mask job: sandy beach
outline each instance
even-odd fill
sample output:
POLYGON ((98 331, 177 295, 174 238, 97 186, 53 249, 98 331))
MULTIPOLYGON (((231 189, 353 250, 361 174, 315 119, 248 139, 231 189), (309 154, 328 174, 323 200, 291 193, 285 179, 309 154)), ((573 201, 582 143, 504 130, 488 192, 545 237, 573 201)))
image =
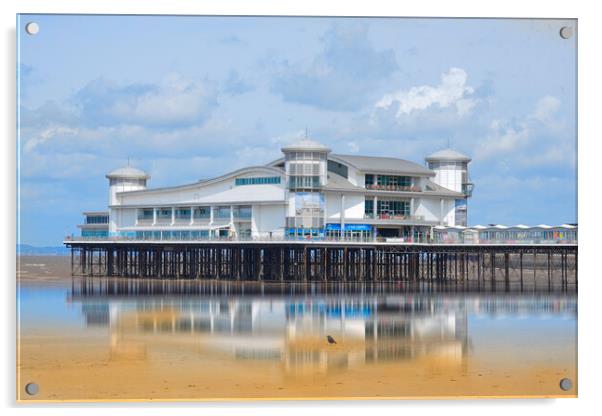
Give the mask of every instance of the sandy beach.
POLYGON ((323 337, 283 335, 278 355, 256 352, 250 344, 257 339, 251 336, 245 348, 234 348, 231 338, 199 333, 143 332, 141 321, 169 322, 177 311, 151 309, 135 313, 124 313, 118 321, 99 326, 83 326, 78 308, 69 301, 69 257, 21 257, 20 279, 23 287, 33 287, 35 292, 58 287, 58 302, 74 320, 47 324, 34 316, 20 328, 17 367, 18 401, 98 401, 177 400, 362 399, 492 397, 577 397, 575 344, 571 334, 557 338, 550 345, 524 346, 524 340, 474 349, 460 339, 415 343, 391 338, 373 346, 369 339, 337 338, 337 344, 331 345, 323 337), (34 396, 26 395, 24 388, 28 382, 37 382, 40 391, 34 396), (559 380, 565 377, 573 379, 573 388, 566 392, 559 389, 559 380))

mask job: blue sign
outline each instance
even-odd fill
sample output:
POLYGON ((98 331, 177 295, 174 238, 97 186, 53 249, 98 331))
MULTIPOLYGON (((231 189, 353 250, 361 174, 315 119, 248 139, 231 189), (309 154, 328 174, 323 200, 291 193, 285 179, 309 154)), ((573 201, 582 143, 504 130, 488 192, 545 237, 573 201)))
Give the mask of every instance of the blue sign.
MULTIPOLYGON (((368 224, 345 224, 344 226, 344 230, 347 231, 370 231, 372 230, 372 226, 368 224)), ((341 225, 336 223, 327 223, 325 229, 328 231, 340 231, 341 229, 341 225)))

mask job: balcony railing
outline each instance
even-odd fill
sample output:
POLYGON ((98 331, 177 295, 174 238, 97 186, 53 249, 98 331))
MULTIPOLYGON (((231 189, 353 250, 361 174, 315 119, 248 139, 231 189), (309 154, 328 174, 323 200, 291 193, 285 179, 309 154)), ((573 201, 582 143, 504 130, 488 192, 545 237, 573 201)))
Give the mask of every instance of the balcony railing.
POLYGON ((424 221, 424 216, 411 215, 397 214, 381 213, 376 214, 365 214, 364 219, 390 220, 395 221, 424 221))
POLYGON ((422 192, 422 188, 415 186, 388 185, 367 184, 365 189, 376 190, 384 191, 405 192, 422 192))
POLYGON ((268 242, 272 241, 276 242, 283 241, 348 242, 381 242, 414 244, 418 243, 443 244, 480 244, 484 245, 493 244, 511 245, 530 244, 547 244, 545 245, 556 244, 560 245, 567 244, 577 244, 577 240, 482 240, 478 242, 466 241, 463 239, 444 239, 428 237, 424 235, 416 237, 395 237, 389 238, 385 237, 359 236, 348 237, 328 236, 287 236, 225 236, 221 237, 217 236, 203 236, 195 237, 173 236, 147 237, 125 236, 65 236, 65 242, 105 241, 109 242, 116 241, 188 241, 202 242, 221 241, 243 242, 247 241, 268 242))

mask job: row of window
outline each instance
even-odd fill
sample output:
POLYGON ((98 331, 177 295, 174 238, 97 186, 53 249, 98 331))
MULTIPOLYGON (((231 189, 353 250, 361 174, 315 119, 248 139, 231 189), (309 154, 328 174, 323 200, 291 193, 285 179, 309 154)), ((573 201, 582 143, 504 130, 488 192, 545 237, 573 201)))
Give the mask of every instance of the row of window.
POLYGON ((316 175, 321 175, 321 163, 311 162, 294 162, 289 164, 289 172, 288 170, 289 175, 303 175, 307 176, 316 175))
MULTIPOLYGON (((240 219, 250 219, 252 215, 252 206, 237 206, 233 207, 233 211, 230 206, 213 207, 213 217, 219 219, 229 219, 232 211, 232 217, 240 219)), ((192 219, 209 219, 211 216, 211 211, 212 207, 179 207, 174 209, 174 216, 176 220, 190 220, 192 214, 192 219)), ((138 210, 138 220, 152 221, 154 217, 153 208, 143 208, 138 210)), ((157 220, 171 220, 172 216, 172 208, 168 207, 156 209, 157 220)))
POLYGON ((108 224, 109 220, 109 216, 107 215, 89 215, 91 216, 86 216, 85 223, 88 224, 108 224))
POLYGON ((412 186, 412 178, 409 176, 383 175, 366 174, 365 177, 365 182, 366 186, 374 185, 387 186, 400 186, 407 187, 412 186))
POLYGON ((281 178, 277 176, 275 177, 262 177, 240 178, 235 178, 235 186, 252 185, 276 184, 281 184, 281 178))
POLYGON ((287 152, 285 156, 287 161, 292 160, 326 160, 326 152, 287 152))
POLYGON ((178 230, 174 231, 139 231, 134 234, 137 239, 170 240, 170 239, 181 240, 196 239, 209 237, 209 230, 178 230))
POLYGON ((320 176, 290 176, 288 185, 290 189, 307 189, 318 188, 320 185, 320 176))
POLYGON ((407 216, 411 215, 411 209, 410 202, 406 201, 392 200, 377 200, 376 214, 374 211, 374 199, 365 199, 365 214, 371 216, 375 214, 380 216, 385 215, 398 216, 396 215, 407 216))
POLYGON ((85 230, 85 229, 81 231, 82 238, 83 237, 99 237, 104 238, 108 236, 108 230, 85 230))
POLYGON ((466 168, 467 166, 467 162, 455 161, 445 161, 441 162, 429 162, 429 169, 450 168, 466 168))

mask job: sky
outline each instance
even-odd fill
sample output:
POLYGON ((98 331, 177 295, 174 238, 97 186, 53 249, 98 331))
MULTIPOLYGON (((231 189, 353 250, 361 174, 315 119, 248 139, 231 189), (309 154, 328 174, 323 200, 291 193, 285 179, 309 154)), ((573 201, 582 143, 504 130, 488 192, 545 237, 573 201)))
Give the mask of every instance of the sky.
POLYGON ((19 243, 45 246, 59 245, 66 235, 77 234, 83 211, 108 209, 108 184, 105 173, 129 163, 150 173, 149 187, 177 185, 215 176, 246 166, 265 164, 281 156, 280 146, 306 135, 331 147, 334 153, 397 157, 423 163, 426 156, 449 145, 473 158, 468 168, 476 189, 468 204, 468 224, 557 224, 577 222, 576 133, 576 35, 566 40, 558 35, 561 26, 577 27, 574 20, 253 17, 21 15, 18 22, 18 119, 19 243), (39 24, 38 34, 26 35, 23 27, 32 20, 39 24))

